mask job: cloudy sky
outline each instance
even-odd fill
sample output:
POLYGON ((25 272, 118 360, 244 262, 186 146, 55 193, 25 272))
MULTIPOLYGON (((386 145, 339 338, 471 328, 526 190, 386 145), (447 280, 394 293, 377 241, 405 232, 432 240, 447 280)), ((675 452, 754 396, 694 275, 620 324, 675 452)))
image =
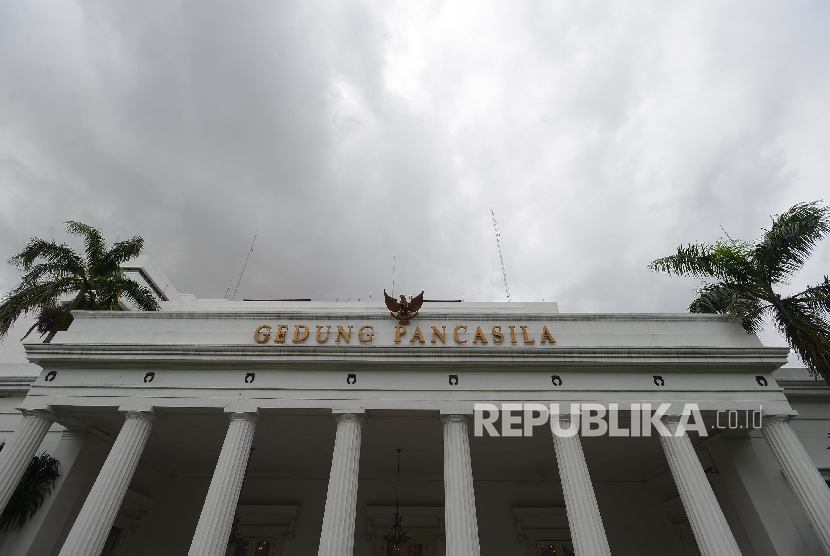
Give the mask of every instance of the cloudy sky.
MULTIPOLYGON (((62 222, 75 219, 100 227, 109 240, 141 235, 149 253, 180 290, 219 299, 238 277, 255 234, 257 238, 236 299, 310 297, 316 300, 378 299, 384 288, 391 289, 394 256, 397 292, 426 290, 428 298, 506 300, 490 209, 499 221, 508 280, 513 300, 556 300, 564 312, 680 312, 692 300, 695 282, 648 272, 648 262, 691 240, 713 241, 726 232, 734 238, 755 239, 772 215, 799 201, 830 200, 830 4, 825 1, 449 2, 184 1, 98 2, 4 1, 0 13, 0 257, 6 261, 33 235, 67 241, 62 222)), ((817 281, 830 269, 830 240, 823 242, 793 287, 817 281)), ((0 292, 14 287, 17 271, 1 265, 0 292)), ((771 332, 763 341, 781 343, 771 332)))

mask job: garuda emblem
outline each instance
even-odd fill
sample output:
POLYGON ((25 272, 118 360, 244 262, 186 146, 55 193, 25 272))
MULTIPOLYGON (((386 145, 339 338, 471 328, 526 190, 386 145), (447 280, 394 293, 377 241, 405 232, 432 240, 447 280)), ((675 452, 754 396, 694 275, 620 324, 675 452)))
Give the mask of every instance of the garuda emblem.
POLYGON ((385 302, 387 307, 390 311, 392 317, 399 319, 400 324, 407 324, 409 320, 417 315, 424 301, 424 291, 407 302, 405 295, 400 295, 400 302, 387 294, 384 289, 385 302))

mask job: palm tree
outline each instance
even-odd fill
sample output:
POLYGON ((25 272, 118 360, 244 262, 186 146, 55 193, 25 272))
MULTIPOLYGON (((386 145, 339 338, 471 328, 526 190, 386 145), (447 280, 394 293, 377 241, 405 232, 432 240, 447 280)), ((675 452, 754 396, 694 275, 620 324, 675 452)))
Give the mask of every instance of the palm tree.
POLYGON ((765 318, 769 318, 816 379, 819 375, 830 385, 830 323, 827 318, 830 313, 830 281, 827 276, 818 284, 795 294, 783 297, 775 291, 775 287, 786 284, 805 263, 817 242, 830 232, 830 209, 815 202, 797 204, 784 213, 773 217, 772 225, 757 242, 745 242, 729 239, 710 244, 696 243, 678 247, 676 254, 653 261, 649 266, 651 270, 702 279, 704 283, 697 291, 698 297, 689 305, 689 311, 695 313, 717 313, 730 315, 739 322, 748 333, 757 333, 762 329, 765 318))
MULTIPOLYGON (((56 480, 60 477, 58 460, 44 452, 33 457, 6 506, 0 514, 0 533, 10 530, 20 529, 30 519, 34 516, 54 487, 56 480)), ((5 443, 1 443, 0 448, 1 452, 5 443)))
POLYGON ((143 247, 143 238, 137 237, 115 243, 108 249, 100 231, 94 227, 78 222, 70 221, 66 223, 67 233, 83 238, 85 246, 85 259, 67 245, 36 238, 31 239, 21 252, 7 261, 24 273, 18 286, 6 295, 0 305, 0 339, 4 338, 13 324, 21 315, 36 311, 37 319, 24 338, 35 329, 49 342, 58 331, 66 330, 72 322, 71 310, 119 310, 121 298, 129 300, 142 310, 158 310, 159 305, 151 291, 128 278, 121 269, 120 264, 139 255, 143 247), (60 301, 67 296, 73 297, 66 306, 60 301))

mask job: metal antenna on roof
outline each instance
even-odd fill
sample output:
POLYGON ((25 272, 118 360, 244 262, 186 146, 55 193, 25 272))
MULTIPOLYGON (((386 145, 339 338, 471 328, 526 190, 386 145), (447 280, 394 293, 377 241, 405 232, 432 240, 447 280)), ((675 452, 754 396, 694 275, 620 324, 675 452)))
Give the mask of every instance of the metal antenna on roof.
POLYGON ((512 301, 511 300, 511 296, 509 288, 505 265, 502 253, 500 238, 500 229, 493 210, 492 208, 491 211, 495 233, 498 250, 501 266, 503 278, 504 283, 508 302, 512 301))
POLYGON ((235 288, 231 301, 233 301, 237 292, 243 275, 247 266, 250 256, 253 251, 253 247, 258 234, 258 230, 257 230, 248 253, 244 264, 235 288))
POLYGON ((733 243, 735 243, 735 241, 731 238, 722 225, 720 227, 728 239, 733 243))

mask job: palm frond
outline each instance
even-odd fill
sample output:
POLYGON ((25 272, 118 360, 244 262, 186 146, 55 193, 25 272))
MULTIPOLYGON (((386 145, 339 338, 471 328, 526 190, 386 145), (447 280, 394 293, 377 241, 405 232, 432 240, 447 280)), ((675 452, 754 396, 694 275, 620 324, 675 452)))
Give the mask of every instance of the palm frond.
POLYGON ((759 266, 767 270, 768 278, 771 283, 784 282, 802 267, 812 252, 817 242, 830 232, 830 210, 817 202, 796 204, 783 214, 775 216, 771 228, 764 232, 761 240, 755 247, 753 255, 759 266))
POLYGON ((105 254, 103 268, 113 267, 118 268, 121 263, 128 261, 140 255, 144 245, 144 239, 136 236, 128 240, 115 243, 109 251, 105 254))
POLYGON ((802 292, 794 296, 803 302, 813 310, 826 313, 830 313, 830 277, 825 276, 823 281, 816 286, 809 286, 802 292))
POLYGON ((37 319, 24 338, 36 329, 42 334, 48 334, 47 342, 59 331, 66 330, 72 321, 71 311, 75 309, 92 310, 119 310, 122 297, 128 299, 144 310, 156 310, 160 307, 152 293, 126 277, 120 265, 141 253, 144 239, 137 237, 116 243, 108 251, 102 233, 95 227, 77 221, 68 221, 65 226, 68 233, 82 238, 85 244, 86 260, 66 245, 35 238, 30 241, 21 252, 9 259, 9 263, 25 273, 17 287, 5 295, 0 303, 0 339, 5 337, 13 324, 21 315, 36 312, 37 319), (68 294, 75 295, 67 307, 62 304, 61 299, 68 294))
POLYGON ((33 326, 22 339, 25 339, 35 328, 41 336, 41 337, 51 332, 63 331, 68 329, 73 320, 70 310, 62 305, 58 304, 50 306, 46 305, 40 307, 37 319, 33 326))
POLYGON ((712 245, 697 243, 679 247, 676 254, 653 261, 648 267, 652 270, 711 281, 697 290, 698 296, 689 306, 690 312, 727 314, 738 320, 747 332, 756 333, 761 331, 766 316, 771 314, 776 327, 814 376, 821 376, 830 386, 830 309, 830 277, 825 276, 823 282, 783 299, 775 291, 775 286, 788 281, 805 263, 818 241, 830 233, 830 208, 814 202, 796 204, 784 213, 773 217, 772 227, 764 232, 759 242, 719 241, 712 245))
POLYGON ((830 326, 821 316, 810 310, 808 305, 793 296, 781 299, 776 305, 773 315, 774 322, 779 331, 787 340, 790 346, 806 366, 812 375, 821 377, 830 385, 830 326))
POLYGON ((711 246, 703 244, 690 244, 678 246, 676 254, 654 260, 647 266, 650 270, 682 276, 688 276, 700 278, 710 278, 715 276, 714 261, 710 258, 711 246))
POLYGON ((751 245, 745 243, 719 241, 712 245, 699 243, 679 246, 675 255, 654 260, 647 267, 652 270, 669 274, 705 279, 713 279, 738 282, 753 278, 753 268, 749 258, 751 245))
POLYGON ((100 281, 96 290, 96 294, 94 307, 88 308, 92 310, 121 310, 120 300, 123 295, 123 283, 125 279, 122 275, 118 277, 109 277, 108 279, 100 281))
POLYGON ((71 277, 77 279, 78 287, 82 287, 84 282, 87 278, 83 269, 79 273, 74 269, 67 267, 59 262, 46 262, 33 265, 30 267, 29 271, 20 278, 21 285, 33 285, 43 281, 48 281, 71 277))
POLYGON ((66 221, 66 230, 69 234, 81 237, 84 241, 86 254, 87 264, 90 268, 97 268, 103 259, 106 252, 106 244, 100 230, 92 226, 76 221, 66 221))
POLYGON ((78 291, 78 282, 71 277, 58 280, 35 284, 21 284, 5 296, 0 306, 0 339, 4 338, 17 319, 24 314, 39 310, 40 307, 56 305, 62 295, 78 291))
POLYGON ((0 514, 0 533, 10 530, 20 529, 27 521, 31 519, 54 487, 59 474, 59 461, 45 452, 32 459, 6 506, 0 514))
POLYGON ((121 292, 123 296, 133 302, 139 309, 149 311, 155 311, 160 309, 160 305, 154 294, 149 288, 142 286, 133 280, 125 277, 121 292))
POLYGON ((748 333, 755 334, 761 331, 763 327, 764 317, 769 307, 758 293, 738 284, 718 283, 706 285, 698 289, 698 296, 690 305, 688 310, 692 313, 712 313, 729 315, 738 322, 748 333))
POLYGON ((73 250, 65 244, 58 244, 54 241, 48 241, 37 238, 32 238, 22 251, 9 259, 8 263, 22 271, 29 271, 37 259, 41 259, 58 267, 62 267, 68 272, 73 272, 83 275, 85 266, 83 259, 73 250))

